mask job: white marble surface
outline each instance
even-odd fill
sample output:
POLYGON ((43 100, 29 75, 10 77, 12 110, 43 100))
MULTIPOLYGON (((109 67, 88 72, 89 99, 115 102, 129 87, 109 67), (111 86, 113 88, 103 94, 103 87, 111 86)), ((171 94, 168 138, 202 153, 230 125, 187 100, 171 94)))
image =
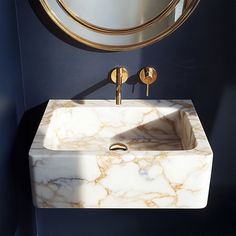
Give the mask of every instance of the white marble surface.
POLYGON ((114 100, 84 100, 80 101, 64 100, 50 100, 32 144, 29 155, 33 199, 36 207, 45 208, 202 208, 206 206, 207 202, 212 165, 213 155, 205 134, 196 112, 190 100, 124 100, 122 106, 116 106, 114 100), (109 146, 117 141, 128 146, 128 151, 110 151, 109 146))

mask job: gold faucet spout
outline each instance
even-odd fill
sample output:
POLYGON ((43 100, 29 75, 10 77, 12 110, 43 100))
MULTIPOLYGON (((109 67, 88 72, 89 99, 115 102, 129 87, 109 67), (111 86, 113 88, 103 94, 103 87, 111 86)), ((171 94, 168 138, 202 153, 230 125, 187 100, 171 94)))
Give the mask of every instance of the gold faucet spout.
POLYGON ((116 105, 121 105, 122 97, 121 93, 122 95, 122 70, 120 67, 117 71, 116 86, 116 105))
POLYGON ((113 70, 111 76, 112 81, 116 84, 116 105, 121 105, 122 101, 122 83, 125 83, 127 81, 128 77, 128 73, 126 69, 124 68, 117 68, 113 70))

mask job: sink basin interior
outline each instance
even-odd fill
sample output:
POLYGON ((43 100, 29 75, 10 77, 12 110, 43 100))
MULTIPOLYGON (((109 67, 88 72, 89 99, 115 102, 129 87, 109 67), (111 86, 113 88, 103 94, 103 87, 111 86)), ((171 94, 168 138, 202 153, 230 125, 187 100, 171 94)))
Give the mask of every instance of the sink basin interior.
POLYGON ((193 149, 196 145, 196 141, 189 121, 184 111, 163 107, 154 108, 146 107, 104 107, 71 107, 59 108, 54 111, 44 139, 44 147, 48 149, 55 150, 93 151, 101 150, 102 151, 109 151, 110 145, 118 142, 126 145, 130 151, 139 151, 186 150, 193 149))

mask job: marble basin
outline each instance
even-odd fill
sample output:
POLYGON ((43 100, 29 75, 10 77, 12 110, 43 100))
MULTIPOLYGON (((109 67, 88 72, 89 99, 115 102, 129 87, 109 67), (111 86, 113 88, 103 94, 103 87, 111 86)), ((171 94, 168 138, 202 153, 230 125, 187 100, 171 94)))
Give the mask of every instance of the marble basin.
POLYGON ((113 100, 50 100, 48 104, 32 144, 29 155, 33 201, 35 206, 41 208, 204 208, 207 203, 213 156, 212 151, 191 100, 124 100, 121 106, 117 106, 113 100), (128 149, 117 148, 110 150, 111 146, 118 143, 128 149))

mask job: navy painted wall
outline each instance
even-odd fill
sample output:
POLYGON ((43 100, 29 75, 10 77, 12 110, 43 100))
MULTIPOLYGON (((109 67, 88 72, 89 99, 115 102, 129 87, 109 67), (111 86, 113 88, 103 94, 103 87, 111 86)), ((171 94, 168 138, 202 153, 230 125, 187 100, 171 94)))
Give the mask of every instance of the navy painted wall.
MULTIPOLYGON (((20 42, 25 99, 28 116, 25 127, 27 131, 29 143, 33 136, 46 102, 51 98, 113 98, 115 93, 114 85, 108 82, 107 76, 111 69, 120 65, 127 67, 132 78, 130 80, 123 90, 125 98, 145 98, 145 87, 138 83, 136 73, 141 67, 149 65, 156 67, 159 72, 159 79, 156 85, 151 86, 151 98, 189 98, 193 100, 214 151, 214 158, 213 174, 208 207, 204 210, 186 211, 171 211, 167 210, 147 211, 138 210, 134 211, 116 210, 56 210, 36 209, 36 229, 30 233, 37 231, 39 236, 64 235, 188 235, 233 235, 234 231, 232 214, 236 209, 235 199, 236 179, 236 165, 234 140, 236 113, 236 94, 234 48, 235 37, 234 30, 235 0, 215 0, 213 9, 211 5, 212 1, 202 1, 193 16, 176 32, 159 43, 145 48, 129 52, 119 52, 113 53, 98 51, 88 48, 70 39, 54 25, 42 10, 37 0, 16 0, 20 42), (39 108, 41 109, 36 116, 31 114, 39 108)), ((26 227, 33 223, 29 213, 22 224, 26 227)), ((27 147, 22 157, 27 165, 27 147)), ((28 206, 30 209, 32 203, 28 200, 28 206)), ((27 236, 26 232, 22 235, 27 236)))
POLYGON ((17 216, 16 193, 13 175, 12 154, 12 150, 14 143, 17 128, 17 124, 22 114, 23 110, 20 69, 19 50, 15 10, 15 5, 14 0, 0 0, 0 76, 0 235, 3 236, 13 235, 16 228, 17 216))

